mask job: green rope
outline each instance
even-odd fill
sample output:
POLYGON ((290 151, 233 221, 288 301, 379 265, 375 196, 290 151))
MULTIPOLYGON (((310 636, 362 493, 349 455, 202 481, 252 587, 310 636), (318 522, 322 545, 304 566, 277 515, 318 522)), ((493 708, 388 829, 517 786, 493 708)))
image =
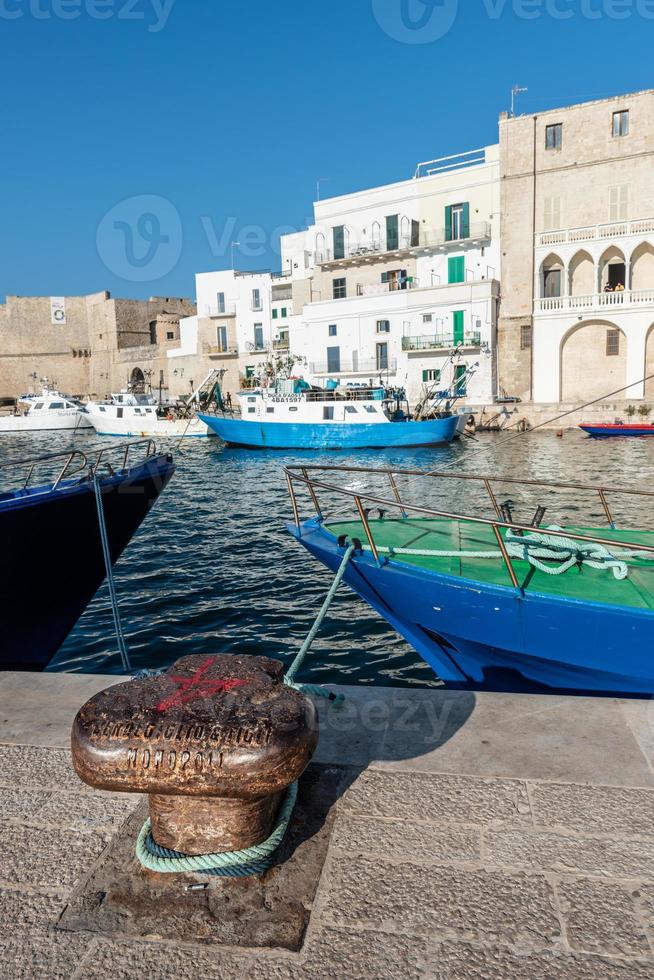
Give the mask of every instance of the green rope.
POLYGON ((273 864, 275 853, 281 844, 287 830, 297 798, 298 784, 293 782, 289 787, 276 819, 275 826, 270 836, 260 844, 241 850, 192 856, 165 848, 157 844, 152 837, 150 819, 146 820, 139 834, 136 845, 136 856, 143 866, 152 871, 163 873, 187 873, 192 872, 225 877, 245 877, 263 873, 273 864))
POLYGON ((320 686, 308 684, 302 684, 295 682, 295 678, 320 628, 344 576, 347 565, 356 547, 351 543, 346 549, 335 577, 318 614, 312 626, 299 651, 286 672, 284 679, 286 685, 304 693, 320 697, 329 697, 334 703, 339 703, 344 700, 342 695, 331 694, 320 686))
MULTIPOLYGON (((161 873, 175 873, 192 872, 225 877, 244 877, 261 874, 270 868, 274 862, 274 856, 282 841, 287 830, 297 798, 298 784, 292 783, 278 812, 273 833, 264 842, 244 850, 192 856, 163 847, 153 839, 150 819, 143 824, 136 843, 136 855, 141 864, 149 870, 161 873)), ((346 549, 333 582, 310 631, 284 677, 284 684, 305 694, 328 698, 336 704, 344 700, 342 695, 335 695, 316 685, 298 683, 294 679, 314 640, 344 576, 348 562, 355 549, 353 544, 346 549)))
MULTIPOLYGON (((563 574, 576 565, 582 564, 602 570, 611 569, 615 578, 619 580, 627 579, 629 570, 626 560, 639 558, 653 560, 652 553, 617 548, 612 552, 601 545, 571 538, 543 533, 531 533, 522 535, 508 529, 505 540, 508 554, 511 558, 522 559, 546 574, 557 576, 563 574), (559 564, 555 566, 543 562, 558 560, 559 564)), ((503 558, 500 550, 481 551, 463 550, 433 550, 378 546, 377 551, 391 557, 396 556, 454 558, 492 559, 503 558)), ((547 530, 564 530, 555 525, 547 530)), ((364 551, 371 551, 370 546, 364 546, 364 551)))

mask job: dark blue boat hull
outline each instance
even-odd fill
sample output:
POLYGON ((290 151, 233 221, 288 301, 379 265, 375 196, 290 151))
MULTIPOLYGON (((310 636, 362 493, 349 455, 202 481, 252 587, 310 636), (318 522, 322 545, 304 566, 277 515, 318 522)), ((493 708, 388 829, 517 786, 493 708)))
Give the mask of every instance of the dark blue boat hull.
MULTIPOLYGON (((368 552, 353 555, 344 580, 398 631, 449 687, 480 690, 561 692, 600 695, 651 696, 654 692, 654 611, 620 607, 604 603, 591 603, 534 593, 521 594, 512 588, 489 585, 419 569, 401 562, 383 561, 380 567, 368 552)), ((307 550, 334 571, 344 555, 335 538, 313 520, 303 524, 300 531, 293 525, 288 528, 307 550)))
MULTIPOLYGON (((0 540, 2 544, 2 561, 0 565, 0 669, 41 670, 49 663, 105 578, 105 573, 95 496, 92 483, 62 485, 55 492, 25 494, 19 497, 0 496, 0 540)), ((102 495, 111 559, 115 563, 175 471, 170 456, 153 456, 128 471, 102 480, 102 495)))

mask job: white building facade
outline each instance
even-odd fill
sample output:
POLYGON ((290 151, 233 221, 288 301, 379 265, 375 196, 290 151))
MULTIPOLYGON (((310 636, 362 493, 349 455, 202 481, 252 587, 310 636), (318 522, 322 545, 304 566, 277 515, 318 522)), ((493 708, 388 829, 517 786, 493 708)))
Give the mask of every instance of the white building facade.
POLYGON ((330 378, 346 383, 379 378, 406 388, 410 402, 416 404, 425 384, 440 383, 445 389, 471 366, 476 370, 467 385, 466 401, 477 404, 493 402, 495 392, 494 351, 500 292, 499 197, 499 147, 491 147, 419 166, 414 179, 318 202, 315 206, 315 223, 305 231, 282 238, 282 268, 290 272, 294 297, 294 314, 290 327, 290 350, 305 360, 304 372, 308 380, 320 385, 330 378))

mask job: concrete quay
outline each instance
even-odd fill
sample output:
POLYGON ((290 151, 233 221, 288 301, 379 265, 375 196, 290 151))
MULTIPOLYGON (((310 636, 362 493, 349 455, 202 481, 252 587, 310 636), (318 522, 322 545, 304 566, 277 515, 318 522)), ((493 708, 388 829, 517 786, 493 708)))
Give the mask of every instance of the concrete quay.
MULTIPOLYGON (((83 980, 140 978, 186 980, 337 978, 571 978, 648 978, 654 975, 654 702, 379 688, 340 688, 347 700, 340 709, 321 704, 321 738, 316 759, 326 767, 346 767, 348 779, 334 806, 335 819, 301 951, 172 941, 166 934, 166 922, 152 922, 147 939, 57 929, 60 912, 107 852, 120 828, 140 804, 138 798, 91 791, 71 769, 68 746, 71 721, 78 707, 93 693, 122 678, 92 675, 0 673, 0 803, 4 819, 0 847, 0 971, 4 979, 83 980)), ((242 882, 229 882, 236 900, 242 882)))

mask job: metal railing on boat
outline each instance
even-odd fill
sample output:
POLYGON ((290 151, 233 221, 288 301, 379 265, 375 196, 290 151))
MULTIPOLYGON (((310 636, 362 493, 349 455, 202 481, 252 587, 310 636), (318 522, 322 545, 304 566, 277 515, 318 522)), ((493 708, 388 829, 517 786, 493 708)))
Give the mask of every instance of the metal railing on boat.
MULTIPOLYGON (((405 519, 412 512, 418 515, 491 527, 513 586, 523 594, 524 588, 520 583, 501 531, 508 530, 533 533, 538 528, 534 525, 505 520, 492 485, 497 483, 554 489, 586 491, 597 493, 610 527, 616 529, 607 498, 608 493, 647 497, 654 497, 654 491, 633 488, 558 482, 472 474, 390 468, 323 465, 302 466, 297 464, 284 467, 296 528, 302 528, 295 484, 298 483, 306 487, 319 520, 325 520, 318 496, 317 490, 329 491, 353 500, 373 557, 379 563, 380 555, 368 518, 369 508, 364 507, 364 503, 389 508, 397 508, 405 519), (498 519, 480 517, 440 510, 411 503, 402 498, 397 481, 398 476, 416 478, 475 481, 484 487, 498 519), (309 475, 310 471, 321 473, 354 473, 388 477, 393 499, 325 482, 309 475)), ((558 530, 547 527, 547 535, 596 544, 651 553, 654 561, 654 545, 644 545, 640 542, 610 539, 605 537, 583 534, 568 530, 558 530)))
POLYGON ((19 486, 15 488, 23 491, 28 489, 35 474, 54 471, 54 475, 38 487, 45 492, 53 492, 65 481, 69 481, 83 472, 90 477, 103 469, 111 476, 126 471, 134 456, 138 451, 140 460, 146 459, 156 454, 157 450, 155 442, 149 439, 115 445, 100 447, 94 450, 84 452, 78 449, 20 460, 8 461, 0 464, 0 471, 17 471, 27 473, 18 482, 19 486))

